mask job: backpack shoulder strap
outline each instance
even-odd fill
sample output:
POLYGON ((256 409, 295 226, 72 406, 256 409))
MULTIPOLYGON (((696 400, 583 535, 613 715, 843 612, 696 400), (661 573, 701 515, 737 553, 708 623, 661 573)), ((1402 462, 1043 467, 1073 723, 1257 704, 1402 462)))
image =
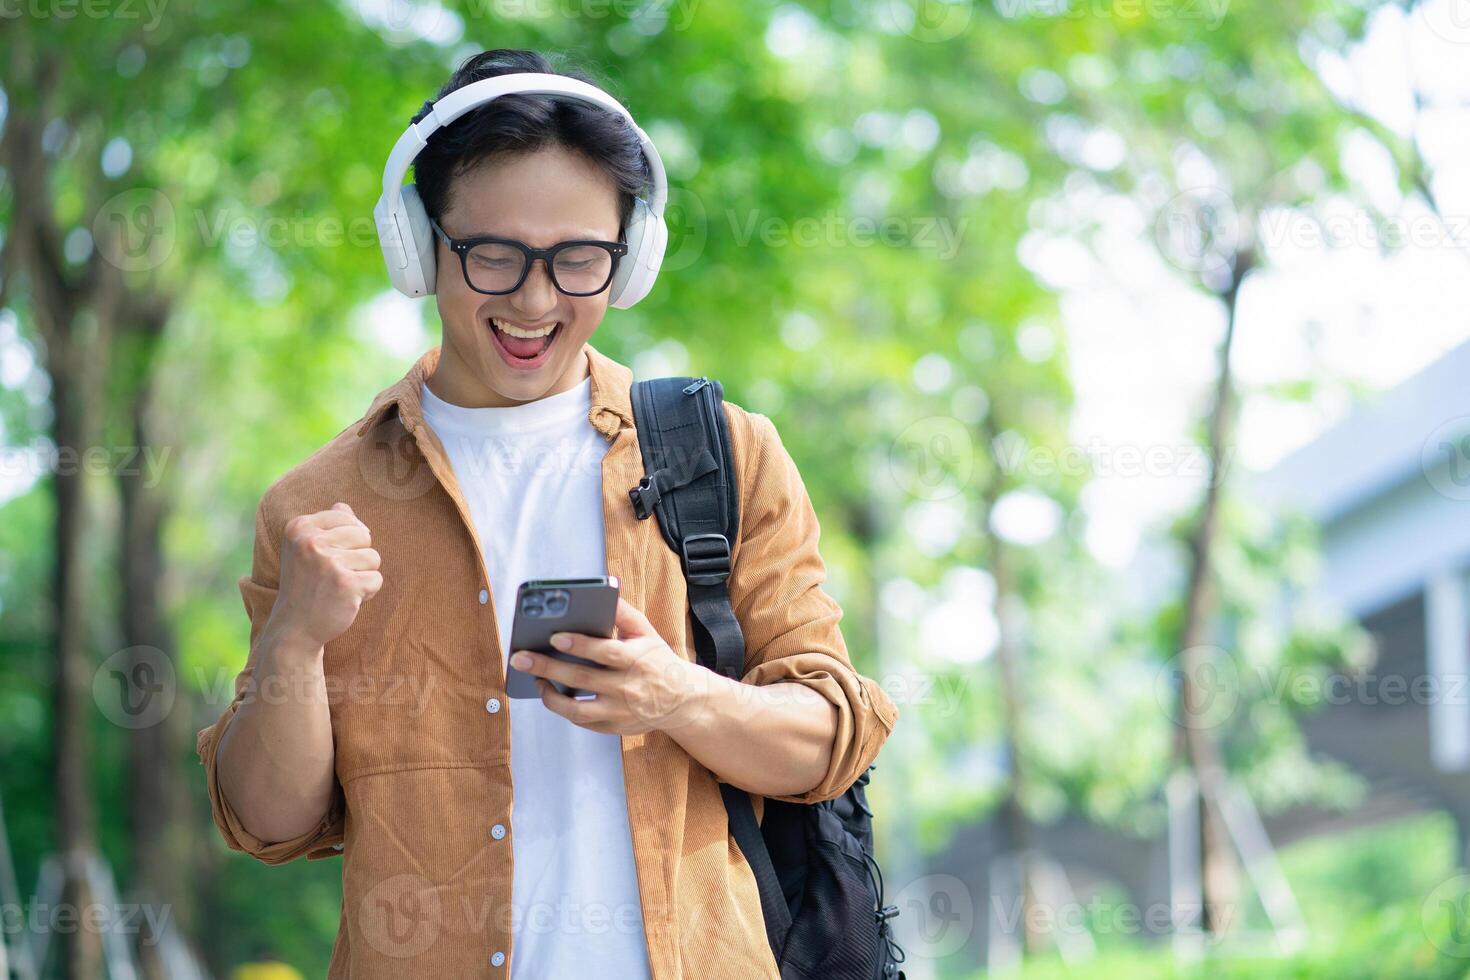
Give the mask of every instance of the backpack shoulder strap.
MULTIPOLYGON (((664 539, 681 559, 692 613, 696 652, 700 665, 739 682, 744 674, 745 642, 728 593, 732 548, 739 532, 739 491, 720 382, 702 378, 654 378, 632 384, 632 402, 645 475, 628 493, 640 521, 656 515, 664 539)), ((720 784, 732 836, 752 869, 760 898, 768 941, 779 963, 790 926, 790 911, 748 793, 730 784, 720 784)))
POLYGON ((646 476, 628 492, 639 520, 657 515, 663 538, 681 559, 694 620, 696 653, 702 666, 738 681, 744 674, 744 637, 730 604, 727 582, 731 571, 731 553, 739 528, 739 495, 720 382, 702 378, 658 378, 634 383, 631 397, 646 476))

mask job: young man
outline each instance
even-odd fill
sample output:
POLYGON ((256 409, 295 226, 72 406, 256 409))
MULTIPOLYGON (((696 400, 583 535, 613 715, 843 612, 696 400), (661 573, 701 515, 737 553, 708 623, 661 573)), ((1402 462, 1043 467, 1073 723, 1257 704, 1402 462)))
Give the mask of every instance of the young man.
MULTIPOLYGON (((631 214, 656 170, 625 116, 593 105, 535 95, 501 95, 434 133, 414 160, 415 185, 435 237, 432 285, 443 324, 443 341, 375 399, 365 416, 269 488, 258 509, 253 571, 239 583, 251 621, 251 650, 232 705, 198 738, 216 821, 229 844, 269 863, 342 854, 345 898, 331 976, 776 976, 753 875, 729 834, 719 781, 764 797, 811 803, 840 795, 872 762, 898 715, 880 686, 854 672, 839 629, 841 610, 825 592, 818 523, 796 468, 768 418, 726 403, 743 512, 728 588, 747 643, 743 684, 696 665, 681 566, 652 520, 637 521, 626 492, 644 475, 629 398, 631 372, 589 345, 608 307, 631 214), (590 669, 507 648, 517 586, 527 579, 605 576, 622 581, 614 640, 569 635, 569 650, 602 666, 590 669), (540 701, 506 697, 507 658, 539 680, 540 701), (547 678, 596 693, 577 701, 559 694, 547 678)), ((467 60, 439 97, 487 77, 553 70, 534 52, 491 51, 467 60)))

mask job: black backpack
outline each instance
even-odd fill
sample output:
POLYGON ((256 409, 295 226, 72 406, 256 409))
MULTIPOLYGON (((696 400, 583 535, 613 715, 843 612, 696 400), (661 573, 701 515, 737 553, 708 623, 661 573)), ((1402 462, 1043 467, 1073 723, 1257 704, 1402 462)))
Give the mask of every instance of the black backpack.
MULTIPOLYGON (((757 823, 749 794, 733 786, 720 783, 732 836, 755 874, 767 936, 783 979, 862 980, 902 980, 903 953, 892 937, 890 923, 899 909, 884 905, 882 877, 873 855, 872 814, 864 797, 872 766, 840 798, 809 805, 766 799, 763 822, 757 823)), ((687 582, 698 663, 738 682, 743 676, 745 643, 728 594, 732 544, 738 535, 740 502, 720 382, 702 378, 658 378, 632 384, 632 403, 646 476, 628 493, 640 521, 656 515, 665 541, 679 555, 687 582)))

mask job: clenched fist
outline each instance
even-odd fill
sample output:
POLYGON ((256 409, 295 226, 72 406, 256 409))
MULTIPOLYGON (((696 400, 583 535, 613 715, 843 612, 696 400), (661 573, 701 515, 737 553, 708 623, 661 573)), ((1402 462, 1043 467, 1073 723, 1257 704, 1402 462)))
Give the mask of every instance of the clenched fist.
POLYGON ((338 502, 331 509, 292 518, 284 527, 279 592, 271 615, 279 628, 320 647, 344 633, 353 624, 363 601, 377 594, 383 583, 379 553, 371 547, 371 532, 346 503, 338 502))

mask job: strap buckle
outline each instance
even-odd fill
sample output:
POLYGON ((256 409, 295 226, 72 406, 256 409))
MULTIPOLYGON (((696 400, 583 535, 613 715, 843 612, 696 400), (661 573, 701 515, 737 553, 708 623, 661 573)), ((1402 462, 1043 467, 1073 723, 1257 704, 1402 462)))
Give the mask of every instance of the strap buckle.
POLYGON ((653 515, 663 496, 682 489, 701 477, 718 471, 719 466, 708 449, 703 449, 696 456, 673 465, 665 466, 643 476, 638 485, 628 491, 638 519, 644 520, 653 515))
POLYGON ((730 542, 722 533, 701 533, 682 538, 681 552, 686 578, 692 585, 711 586, 723 584, 729 577, 732 567, 730 542))
POLYGON ((649 474, 642 477, 638 485, 628 491, 636 516, 640 520, 645 520, 653 515, 658 504, 662 497, 662 490, 659 486, 656 478, 660 470, 653 474, 649 474))

